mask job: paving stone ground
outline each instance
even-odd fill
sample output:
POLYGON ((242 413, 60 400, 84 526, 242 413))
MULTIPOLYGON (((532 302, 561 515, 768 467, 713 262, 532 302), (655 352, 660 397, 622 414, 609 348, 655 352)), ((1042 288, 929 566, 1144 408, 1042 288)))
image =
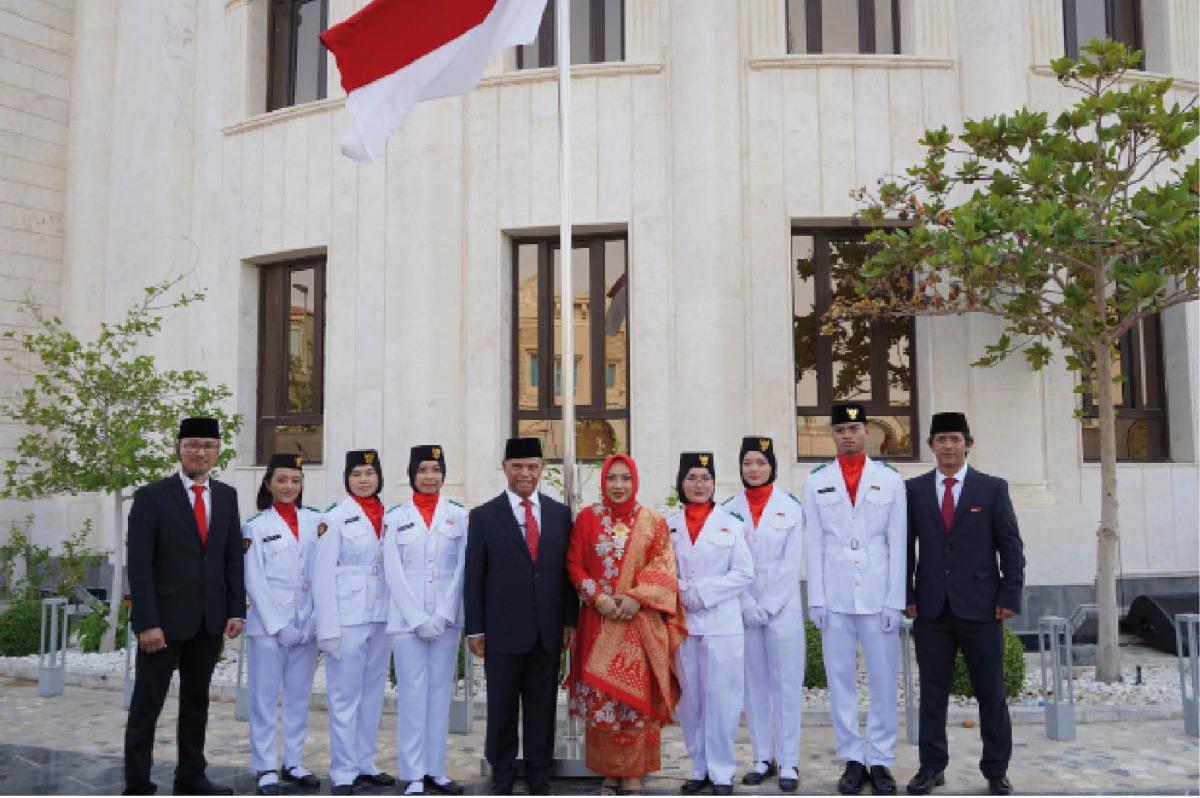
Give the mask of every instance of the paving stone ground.
MULTIPOLYGON (((1014 757, 1009 776, 1020 794, 1200 794, 1200 739, 1186 734, 1180 717, 1164 719, 1162 713, 1125 712, 1126 720, 1077 724, 1077 738, 1070 742, 1049 741, 1031 712, 1014 724, 1014 757)), ((60 697, 38 698, 35 681, 0 676, 0 794, 119 794, 122 786, 122 742, 125 720, 121 691, 68 685, 60 697)), ((250 771, 246 724, 235 720, 231 702, 212 703, 207 749, 210 778, 232 786, 238 794, 252 794, 254 782, 250 771)), ((832 727, 806 712, 800 768, 802 794, 833 794, 841 766, 835 755, 832 727)), ((959 711, 949 729, 952 762, 946 773, 947 785, 936 794, 985 794, 986 786, 975 766, 981 749, 977 728, 966 727, 970 713, 959 711)), ((450 735, 448 771, 474 794, 485 793, 488 784, 479 767, 483 751, 483 721, 476 721, 470 735, 450 735)), ((646 781, 649 793, 676 794, 689 769, 678 726, 664 728, 663 770, 646 781)), ((175 756, 176 699, 170 698, 160 721, 156 744, 154 777, 164 795, 169 792, 175 756)), ((305 751, 305 765, 323 776, 329 760, 327 714, 314 708, 310 716, 310 732, 305 751)), ((384 714, 377 765, 395 773, 395 715, 384 714)), ((893 772, 902 786, 917 768, 917 746, 905 741, 902 727, 893 772)), ((565 779, 554 782, 558 794, 594 794, 599 781, 587 779, 565 779)), ((736 794, 769 794, 778 792, 774 779, 756 789, 735 784, 736 794)), ((739 762, 748 765, 751 755, 744 727, 737 744, 739 762)), ((323 777, 321 794, 329 794, 328 780, 323 777)))

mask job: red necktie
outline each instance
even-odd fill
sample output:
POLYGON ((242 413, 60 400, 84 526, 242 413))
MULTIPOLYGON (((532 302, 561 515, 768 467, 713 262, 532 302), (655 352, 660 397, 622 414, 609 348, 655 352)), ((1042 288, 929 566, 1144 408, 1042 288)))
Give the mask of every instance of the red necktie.
POLYGON ((947 532, 949 532, 954 518, 955 506, 954 498, 952 489, 958 480, 953 477, 948 477, 944 479, 944 492, 941 509, 944 522, 947 532))
POLYGON ((207 539, 207 514, 204 499, 204 494, 205 486, 201 485, 193 485, 191 489, 195 495, 194 508, 193 506, 196 522, 201 536, 202 544, 206 545, 207 539))
POLYGON ((525 499, 521 502, 525 509, 525 536, 532 560, 536 563, 538 554, 539 534, 538 525, 532 509, 532 503, 530 499, 525 499))

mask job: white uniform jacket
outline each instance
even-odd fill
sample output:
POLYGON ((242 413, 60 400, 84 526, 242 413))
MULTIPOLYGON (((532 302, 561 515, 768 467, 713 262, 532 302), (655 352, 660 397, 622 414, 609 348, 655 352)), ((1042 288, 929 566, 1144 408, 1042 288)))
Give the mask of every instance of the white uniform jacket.
POLYGON ((902 478, 892 467, 867 457, 858 487, 856 504, 851 504, 841 469, 837 461, 819 466, 810 473, 803 490, 803 506, 807 532, 808 605, 843 614, 876 614, 887 608, 903 611, 905 607, 905 583, 907 547, 907 516, 905 487, 902 478))
POLYGON ((680 592, 694 585, 704 609, 687 611, 688 632, 692 635, 740 634, 744 631, 739 596, 754 579, 753 559, 746 541, 745 522, 717 505, 712 511, 693 545, 688 532, 684 510, 677 511, 666 518, 676 556, 680 592))
POLYGON ((244 560, 246 590, 250 603, 245 632, 249 635, 274 635, 287 626, 293 626, 308 639, 314 635, 316 622, 313 610, 312 571, 320 513, 313 508, 297 507, 299 540, 273 506, 253 516, 242 527, 243 540, 249 541, 244 560))
POLYGON ((747 542, 752 553, 756 578, 740 598, 742 608, 758 605, 773 617, 785 609, 803 613, 800 583, 803 559, 804 511, 799 499, 775 485, 755 528, 745 493, 741 492, 722 503, 723 508, 746 519, 747 542))
POLYGON ((440 616, 448 626, 461 628, 463 620, 462 598, 468 516, 467 509, 443 496, 437 502, 430 527, 426 525, 418 508, 411 502, 395 506, 385 514, 383 524, 384 569, 390 599, 387 615, 387 631, 391 633, 412 632, 432 616, 440 616))
POLYGON ((341 638, 341 626, 346 626, 385 621, 388 599, 383 570, 383 547, 369 519, 351 495, 346 497, 323 513, 318 527, 319 539, 314 560, 313 587, 318 639, 341 638))

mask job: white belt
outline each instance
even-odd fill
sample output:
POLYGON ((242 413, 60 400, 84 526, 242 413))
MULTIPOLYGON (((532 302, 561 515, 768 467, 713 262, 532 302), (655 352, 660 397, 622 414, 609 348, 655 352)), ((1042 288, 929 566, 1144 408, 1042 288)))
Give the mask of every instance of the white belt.
POLYGON ((379 575, 381 570, 381 566, 377 564, 371 565, 343 566, 336 566, 336 573, 363 573, 373 575, 379 575))
POLYGON ((831 535, 826 535, 824 539, 824 543, 827 548, 837 547, 847 550, 860 550, 869 548, 878 549, 886 549, 888 546, 886 539, 878 536, 864 539, 854 538, 847 540, 831 535))

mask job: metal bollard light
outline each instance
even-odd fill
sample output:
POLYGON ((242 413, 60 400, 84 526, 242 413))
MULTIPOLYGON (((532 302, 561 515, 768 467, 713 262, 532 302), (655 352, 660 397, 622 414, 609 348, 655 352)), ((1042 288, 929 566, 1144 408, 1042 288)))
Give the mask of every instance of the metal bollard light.
POLYGON ((1177 653, 1185 732, 1193 736, 1200 736, 1200 669, 1198 659, 1197 644, 1200 637, 1200 614, 1187 613, 1176 615, 1174 621, 1177 646, 1177 653))
POLYGON ((1046 736, 1050 739, 1068 741, 1075 739, 1075 723, 1073 681, 1070 669, 1073 665, 1072 648, 1072 633, 1067 619, 1056 616, 1043 616, 1039 622, 1039 663, 1041 674, 1045 730, 1046 736), (1048 643, 1050 653, 1049 665, 1046 656, 1048 643), (1064 667, 1068 669, 1064 678, 1064 667))
POLYGON ((234 717, 237 721, 247 722, 249 718, 248 701, 248 690, 243 681, 243 675, 247 649, 246 642, 247 635, 243 633, 238 636, 239 643, 237 677, 235 698, 234 717))
POLYGON ((913 700, 914 692, 914 672, 912 646, 913 634, 913 619, 904 618, 900 628, 900 643, 902 654, 902 673, 904 692, 904 714, 906 730, 906 738, 910 743, 919 744, 919 704, 913 700))
POLYGON ((451 703, 448 732, 456 734, 467 734, 471 733, 474 716, 474 694, 473 690, 474 658, 466 644, 465 635, 460 641, 460 649, 463 654, 463 679, 464 687, 460 698, 454 698, 451 703))
POLYGON ((39 697, 50 697, 62 694, 64 688, 65 666, 65 653, 68 633, 67 602, 66 598, 47 598, 42 601, 39 652, 38 693, 39 697))

